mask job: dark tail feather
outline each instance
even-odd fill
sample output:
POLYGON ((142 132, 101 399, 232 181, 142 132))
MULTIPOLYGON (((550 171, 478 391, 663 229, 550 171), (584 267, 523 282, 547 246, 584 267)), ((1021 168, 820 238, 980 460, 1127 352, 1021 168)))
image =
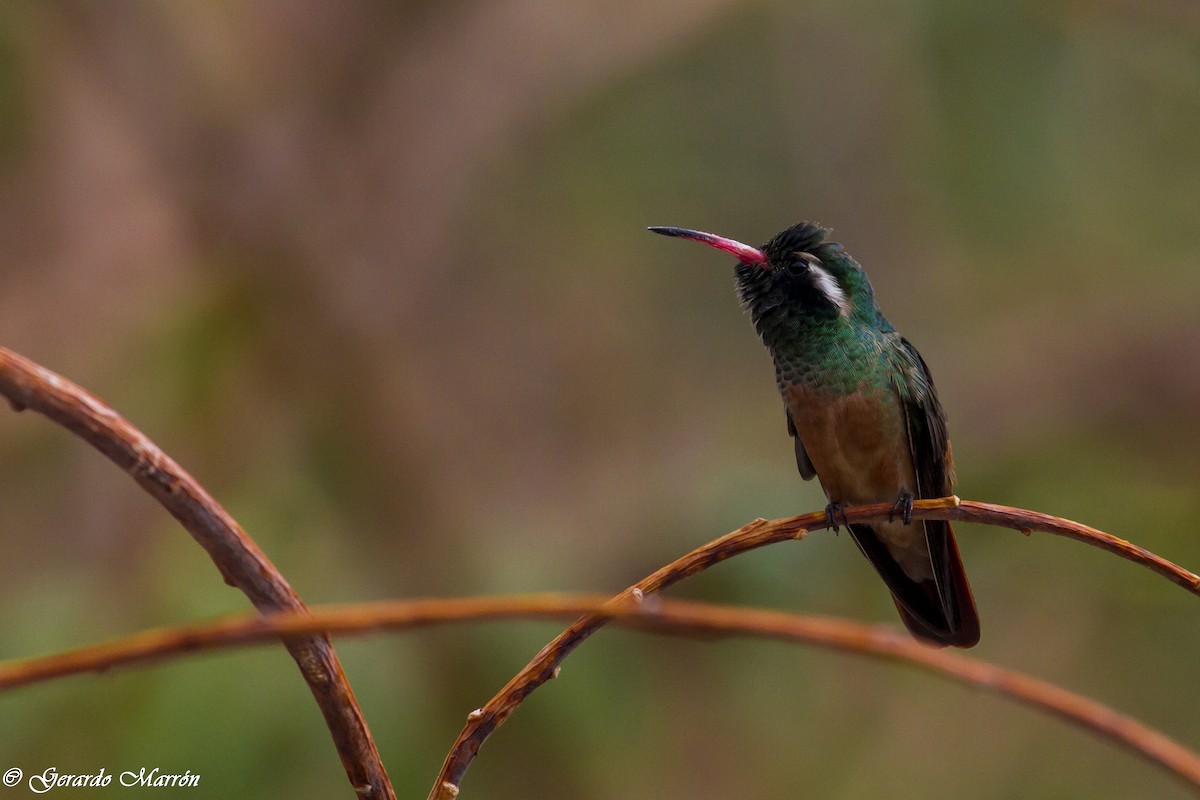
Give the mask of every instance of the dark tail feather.
POLYGON ((980 633, 979 622, 972 595, 949 523, 942 521, 924 521, 925 529, 936 580, 915 581, 905 573, 870 526, 858 524, 850 526, 851 534, 864 554, 876 569, 890 590, 902 620, 912 635, 929 643, 967 648, 978 644, 980 633))

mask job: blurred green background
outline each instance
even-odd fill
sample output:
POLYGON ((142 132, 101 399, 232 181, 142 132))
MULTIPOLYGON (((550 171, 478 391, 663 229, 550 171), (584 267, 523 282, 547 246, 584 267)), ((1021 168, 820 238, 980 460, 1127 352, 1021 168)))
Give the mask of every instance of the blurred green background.
MULTIPOLYGON (((868 269, 885 312, 929 360, 950 415, 963 497, 1034 508, 1096 525, 1193 569, 1200 565, 1200 316, 1200 6, 1178 0, 739 2, 733 0, 167 3, 130 2, 0 5, 0 342, 84 384, 145 430, 219 497, 309 602, 539 590, 616 591, 672 558, 751 519, 819 510, 826 500, 797 476, 768 357, 734 298, 728 258, 644 233, 654 223, 704 228, 757 244, 802 218, 823 221, 868 269)), ((583 647, 489 742, 464 781, 464 797, 1184 798, 1185 789, 1150 766, 1059 722, 907 669, 779 643, 669 640, 607 630, 583 647)), ((0 768, 109 773, 142 765, 201 774, 201 789, 155 792, 155 797, 349 797, 351 793, 314 702, 283 649, 263 646, 0 694, 0 768)), ((34 654, 248 607, 174 521, 97 453, 40 417, 0 413, 0 658, 34 654)), ((984 624, 978 655, 1094 695, 1196 747, 1200 742, 1194 699, 1200 644, 1196 599, 1148 572, 1072 542, 962 526, 959 538, 984 624)), ((399 794, 423 797, 462 722, 558 630, 556 625, 478 625, 349 641, 338 645, 399 794)), ((888 595, 847 538, 822 534, 723 563, 672 594, 897 623, 888 595)))

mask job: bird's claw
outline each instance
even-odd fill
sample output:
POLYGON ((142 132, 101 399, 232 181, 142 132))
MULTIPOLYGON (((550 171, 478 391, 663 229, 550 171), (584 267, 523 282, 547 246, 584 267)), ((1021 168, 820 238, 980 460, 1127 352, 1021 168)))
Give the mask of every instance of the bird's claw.
POLYGON ((849 528, 849 523, 845 513, 844 507, 838 501, 832 501, 825 507, 825 516, 826 526, 832 529, 835 534, 839 532, 839 527, 836 516, 840 514, 843 523, 849 528))
POLYGON ((912 514, 914 499, 912 493, 904 492, 900 496, 889 513, 888 521, 892 523, 895 513, 900 512, 902 521, 906 525, 910 524, 912 520, 912 514))

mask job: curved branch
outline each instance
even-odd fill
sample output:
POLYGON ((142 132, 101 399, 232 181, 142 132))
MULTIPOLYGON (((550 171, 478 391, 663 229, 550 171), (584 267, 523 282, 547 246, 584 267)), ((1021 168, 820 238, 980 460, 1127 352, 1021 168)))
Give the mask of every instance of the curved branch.
POLYGON ((915 666, 974 688, 987 691, 1054 715, 1142 756, 1195 788, 1200 789, 1200 756, 1155 730, 1100 703, 1041 680, 952 652, 924 647, 904 633, 890 627, 762 609, 738 608, 686 601, 613 602, 596 595, 529 595, 525 596, 411 600, 316 608, 301 614, 282 612, 266 616, 246 615, 196 625, 150 630, 122 639, 42 657, 0 664, 0 690, 85 672, 106 671, 114 667, 181 656, 199 650, 225 648, 289 636, 318 634, 362 634, 383 629, 409 629, 441 623, 505 619, 557 619, 580 615, 600 616, 617 624, 658 633, 755 636, 810 644, 915 666))
MULTIPOLYGON (((460 781, 484 742, 515 710, 523 700, 554 675, 561 662, 580 644, 609 620, 603 616, 591 615, 580 618, 548 644, 484 706, 472 713, 450 750, 429 796, 430 800, 448 800, 458 795, 460 781)), ((914 502, 913 519, 941 519, 970 521, 1016 529, 1027 534, 1036 531, 1052 533, 1090 544, 1142 565, 1200 596, 1200 577, 1135 545, 1087 526, 1045 514, 1003 506, 966 501, 951 497, 914 502)), ((772 520, 758 519, 673 561, 622 592, 613 602, 621 602, 655 593, 732 556, 777 542, 802 538, 810 531, 827 527, 824 512, 772 520)), ((895 512, 892 503, 845 508, 847 522, 883 521, 895 512)))
MULTIPOLYGON (((85 440, 127 473, 178 520, 211 557, 227 583, 243 591, 259 611, 305 611, 303 602, 261 550, 204 488, 146 436, 100 400, 64 378, 0 346, 0 395, 6 396, 15 410, 33 409, 85 440)), ((285 642, 310 688, 324 716, 352 786, 360 797, 394 800, 394 793, 364 718, 339 661, 327 638, 317 635, 285 642)))
MULTIPOLYGON (((954 507, 946 510, 944 519, 977 523, 1013 529, 1028 535, 1036 531, 1062 536, 1093 546, 1145 567, 1200 597, 1200 576, 1193 573, 1141 547, 1107 533, 1073 521, 1042 513, 1000 505, 971 501, 958 501, 954 507)), ((931 518, 939 518, 939 514, 930 514, 931 518)))

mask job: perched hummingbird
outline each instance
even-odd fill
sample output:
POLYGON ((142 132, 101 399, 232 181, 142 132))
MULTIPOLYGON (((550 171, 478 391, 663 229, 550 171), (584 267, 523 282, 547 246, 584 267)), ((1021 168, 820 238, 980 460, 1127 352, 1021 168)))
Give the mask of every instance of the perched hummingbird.
POLYGON ((838 243, 827 241, 828 230, 812 222, 800 222, 758 248, 707 233, 674 227, 650 227, 651 232, 695 240, 738 257, 735 278, 739 295, 772 359, 800 474, 806 480, 817 477, 827 497, 826 516, 834 531, 843 505, 894 502, 897 519, 876 523, 847 525, 855 542, 888 586, 904 624, 915 637, 933 644, 972 647, 979 639, 979 620, 949 522, 910 520, 913 500, 951 495, 954 471, 945 415, 924 359, 881 313, 864 270, 838 243))

